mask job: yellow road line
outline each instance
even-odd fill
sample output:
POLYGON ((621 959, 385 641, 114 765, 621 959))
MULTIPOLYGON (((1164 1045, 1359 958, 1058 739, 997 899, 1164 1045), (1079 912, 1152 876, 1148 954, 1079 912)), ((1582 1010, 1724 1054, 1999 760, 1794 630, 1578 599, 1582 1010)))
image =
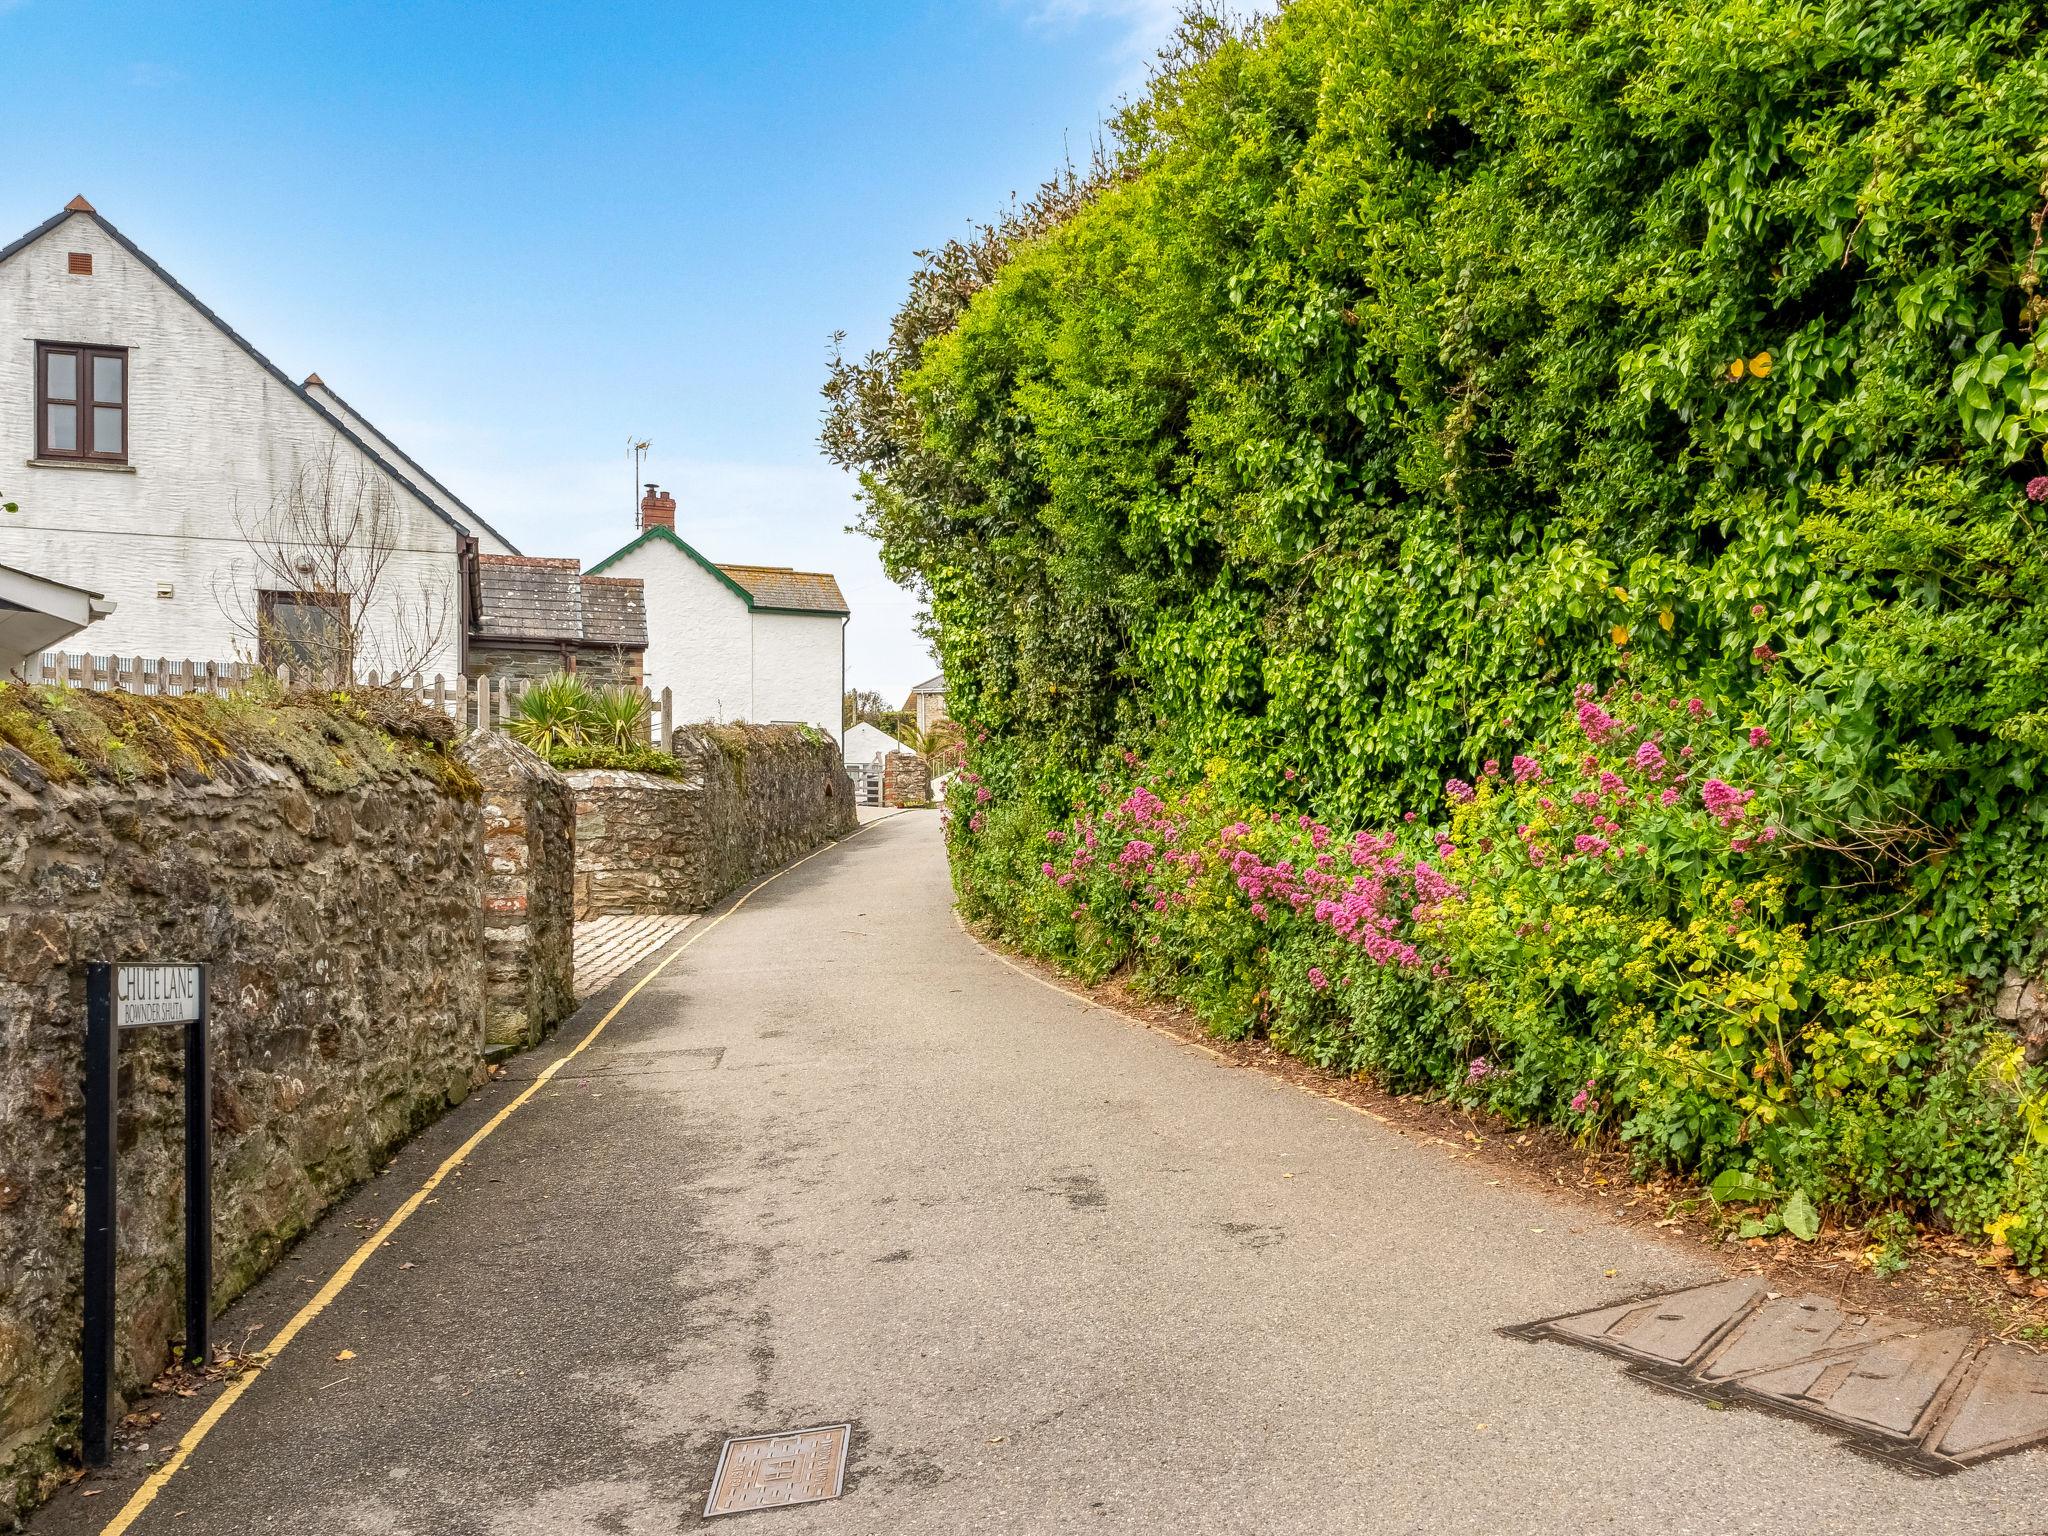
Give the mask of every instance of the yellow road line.
POLYGON ((485 1139, 548 1084, 561 1069, 590 1046, 624 1008, 688 948, 742 908, 753 895, 782 876, 892 816, 879 817, 762 879, 716 917, 691 927, 686 938, 652 967, 574 1046, 543 1069, 527 1087, 491 1117, 438 1166, 428 1178, 348 1259, 263 1348, 264 1364, 241 1375, 228 1384, 182 1438, 166 1462, 152 1473, 101 1531, 101 1536, 122 1536, 149 1507, 219 1421, 278 1356, 345 1289, 366 1261, 419 1209, 426 1199, 485 1139))

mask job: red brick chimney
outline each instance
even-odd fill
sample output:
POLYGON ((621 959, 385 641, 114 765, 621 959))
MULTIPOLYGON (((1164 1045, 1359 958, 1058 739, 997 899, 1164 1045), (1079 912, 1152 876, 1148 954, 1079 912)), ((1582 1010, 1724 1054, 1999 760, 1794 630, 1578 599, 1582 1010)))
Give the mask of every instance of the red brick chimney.
POLYGON ((648 483, 640 507, 639 527, 643 531, 658 527, 674 530, 676 517, 676 500, 672 494, 659 490, 656 484, 648 483))

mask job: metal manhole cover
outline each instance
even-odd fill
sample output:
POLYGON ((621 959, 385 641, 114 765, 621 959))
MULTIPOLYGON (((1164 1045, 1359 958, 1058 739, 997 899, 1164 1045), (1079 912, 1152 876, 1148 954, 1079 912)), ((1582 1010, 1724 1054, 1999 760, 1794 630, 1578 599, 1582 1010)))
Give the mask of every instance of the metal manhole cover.
POLYGON ((841 1495, 852 1425, 840 1424, 781 1433, 728 1439, 723 1448, 704 1513, 708 1517, 836 1498, 841 1495))
POLYGON ((1824 1297, 1771 1295, 1760 1280, 1747 1277, 1503 1329, 1522 1339, 1548 1338, 1627 1357, 1632 1373, 1699 1397, 1761 1407, 1831 1428, 1865 1451, 1920 1472, 1943 1475, 2048 1439, 2048 1360, 2006 1343, 1976 1340, 1963 1328, 1932 1328, 1876 1314, 1851 1311, 1824 1297))

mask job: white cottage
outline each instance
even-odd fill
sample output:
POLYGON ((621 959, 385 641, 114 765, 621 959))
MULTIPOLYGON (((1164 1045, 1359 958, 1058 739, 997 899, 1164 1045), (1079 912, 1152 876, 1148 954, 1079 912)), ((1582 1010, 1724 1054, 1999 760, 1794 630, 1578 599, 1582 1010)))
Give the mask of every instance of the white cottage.
POLYGON ((776 566, 717 564, 706 558, 675 531, 675 497, 649 484, 641 504, 640 531, 632 541, 591 567, 590 574, 638 578, 644 589, 647 640, 644 666, 648 686, 673 691, 676 719, 810 724, 841 741, 848 608, 834 576, 776 566))
POLYGON ((475 615, 475 557, 519 551, 318 381, 291 380, 81 198, 0 252, 0 466, 0 488, 21 510, 0 518, 0 561, 111 599, 112 612, 92 627, 95 652, 206 661, 292 659, 290 648, 326 639, 344 612, 353 628, 356 669, 457 674, 475 615))

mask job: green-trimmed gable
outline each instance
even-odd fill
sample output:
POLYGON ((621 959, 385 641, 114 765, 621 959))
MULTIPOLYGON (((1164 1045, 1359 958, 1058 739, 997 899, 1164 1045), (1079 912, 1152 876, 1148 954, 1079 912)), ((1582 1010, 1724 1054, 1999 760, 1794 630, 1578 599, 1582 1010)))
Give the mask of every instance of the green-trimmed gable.
POLYGON ((627 544, 590 567, 586 574, 595 576, 604 573, 611 565, 652 542, 666 542, 686 556, 742 600, 751 613, 757 606, 751 594, 713 562, 704 556, 672 529, 664 526, 656 526, 645 530, 627 544))

